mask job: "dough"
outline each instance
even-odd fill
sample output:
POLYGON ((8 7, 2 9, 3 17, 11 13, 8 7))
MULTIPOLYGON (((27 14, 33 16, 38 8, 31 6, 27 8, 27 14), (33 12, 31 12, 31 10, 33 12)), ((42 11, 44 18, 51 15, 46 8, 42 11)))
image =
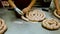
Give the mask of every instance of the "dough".
POLYGON ((0 34, 4 33, 4 32, 7 28, 5 24, 3 19, 0 19, 0 34))
POLYGON ((43 26, 44 27, 51 30, 58 29, 60 28, 60 24, 58 20, 52 18, 50 19, 45 19, 42 24, 43 26))
POLYGON ((45 18, 45 14, 41 9, 41 11, 36 9, 36 10, 31 11, 26 13, 26 17, 27 18, 23 20, 27 20, 26 19, 29 21, 29 20, 32 21, 41 21, 45 18))
POLYGON ((60 18, 60 17, 57 13, 57 10, 54 10, 54 15, 59 18, 60 18))

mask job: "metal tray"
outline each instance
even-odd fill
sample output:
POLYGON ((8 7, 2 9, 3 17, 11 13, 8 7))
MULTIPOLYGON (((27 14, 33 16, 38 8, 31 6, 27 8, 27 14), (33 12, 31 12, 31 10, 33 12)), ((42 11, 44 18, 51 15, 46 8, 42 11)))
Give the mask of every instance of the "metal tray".
MULTIPOLYGON (((60 34, 60 29, 58 30, 51 31, 43 28, 41 25, 41 22, 34 23, 28 22, 25 21, 19 18, 16 18, 15 12, 10 10, 4 9, 0 9, 0 18, 4 19, 6 24, 8 28, 6 32, 4 33, 7 34, 60 34)), ((44 11, 46 15, 46 18, 56 18, 57 19, 53 14, 53 12, 51 11, 44 11)), ((35 9, 39 9, 41 8, 37 8, 35 9)))

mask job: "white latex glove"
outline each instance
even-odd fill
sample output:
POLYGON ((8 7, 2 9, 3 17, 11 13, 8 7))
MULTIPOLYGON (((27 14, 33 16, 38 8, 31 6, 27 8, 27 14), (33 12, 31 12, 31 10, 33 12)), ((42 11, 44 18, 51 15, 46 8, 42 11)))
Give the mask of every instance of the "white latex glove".
POLYGON ((14 10, 18 12, 17 13, 21 14, 19 15, 24 15, 23 10, 22 12, 19 8, 15 7, 14 10))

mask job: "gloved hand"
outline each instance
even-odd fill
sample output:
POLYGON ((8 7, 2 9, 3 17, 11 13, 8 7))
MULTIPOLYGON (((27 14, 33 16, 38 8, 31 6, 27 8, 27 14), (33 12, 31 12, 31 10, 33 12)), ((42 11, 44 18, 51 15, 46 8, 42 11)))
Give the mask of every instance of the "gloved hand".
POLYGON ((21 14, 19 15, 24 15, 24 14, 19 8, 15 7, 14 10, 18 12, 17 13, 21 14))

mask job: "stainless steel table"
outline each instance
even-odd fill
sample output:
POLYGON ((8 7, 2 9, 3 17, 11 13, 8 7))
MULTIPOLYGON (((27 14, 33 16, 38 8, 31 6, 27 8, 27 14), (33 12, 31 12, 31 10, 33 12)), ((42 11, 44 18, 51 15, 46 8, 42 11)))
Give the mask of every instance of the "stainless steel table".
MULTIPOLYGON (((58 30, 53 31, 47 30, 42 27, 41 26, 41 22, 33 23, 24 21, 24 20, 17 18, 16 17, 15 12, 10 10, 4 9, 0 9, 0 18, 4 19, 6 24, 8 28, 6 32, 4 33, 7 34, 60 34, 60 29, 58 30)), ((58 19, 50 12, 52 11, 47 12, 49 11, 44 11, 46 15, 46 18, 55 18, 58 19)), ((39 9, 41 8, 36 8, 39 9)))

